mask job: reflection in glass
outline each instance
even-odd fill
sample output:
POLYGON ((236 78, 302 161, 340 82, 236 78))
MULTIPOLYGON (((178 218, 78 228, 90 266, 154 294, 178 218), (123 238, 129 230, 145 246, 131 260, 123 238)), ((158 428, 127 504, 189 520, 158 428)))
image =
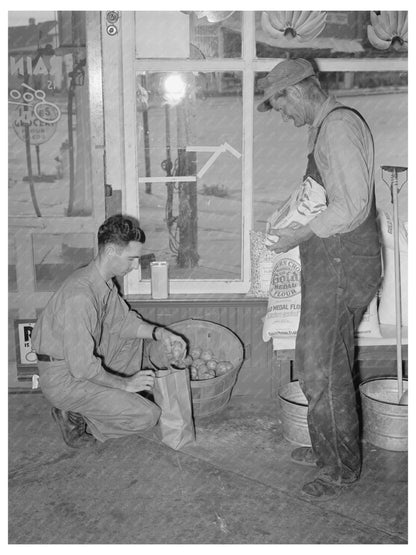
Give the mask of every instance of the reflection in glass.
POLYGON ((92 213, 90 144, 88 86, 85 65, 85 12, 67 12, 72 14, 69 22, 60 20, 62 13, 50 12, 9 12, 9 71, 8 104, 9 144, 9 213, 14 216, 86 216, 92 213), (71 34, 71 44, 62 40, 67 41, 71 34), (21 23, 26 13, 26 22, 21 23), (38 23, 33 15, 39 18, 38 23))
POLYGON ((93 234, 82 233, 50 234, 39 234, 33 233, 33 248, 35 267, 36 291, 56 291, 63 281, 76 269, 86 265, 91 261, 94 255, 94 243, 95 239, 93 234))
POLYGON ((180 12, 166 11, 153 12, 149 11, 143 11, 135 13, 136 27, 136 54, 138 58, 174 58, 193 59, 232 58, 241 57, 241 27, 242 23, 241 12, 220 12, 184 11, 180 12))
POLYGON ((242 169, 241 159, 242 145, 242 76, 240 72, 169 72, 145 72, 137 75, 137 122, 139 173, 139 196, 140 220, 147 236, 141 264, 143 279, 149 279, 149 262, 154 259, 168 261, 170 279, 241 279, 242 169))
POLYGON ((269 11, 265 12, 256 12, 256 55, 260 58, 311 57, 316 58, 351 58, 386 57, 390 58, 407 57, 407 12, 390 11, 386 12, 354 11, 269 11))

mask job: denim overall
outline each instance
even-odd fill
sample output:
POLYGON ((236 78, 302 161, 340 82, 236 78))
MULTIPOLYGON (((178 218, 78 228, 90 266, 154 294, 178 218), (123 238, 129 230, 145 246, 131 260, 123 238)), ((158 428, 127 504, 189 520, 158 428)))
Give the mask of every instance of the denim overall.
MULTIPOLYGON (((361 456, 359 436, 359 422, 352 371, 354 360, 354 333, 369 303, 375 295, 380 284, 381 270, 380 248, 376 218, 375 196, 373 191, 370 213, 365 221, 352 231, 323 238, 315 236, 300 244, 301 274, 301 313, 296 342, 296 362, 300 385, 308 401, 308 425, 313 449, 321 475, 336 483, 351 483, 359 478, 361 467, 361 456)), ((322 123, 317 132, 312 152, 308 156, 307 174, 324 186, 314 158, 314 150, 322 123)), ((338 107, 333 110, 346 109, 354 111, 365 122, 359 113, 349 107, 338 107)))

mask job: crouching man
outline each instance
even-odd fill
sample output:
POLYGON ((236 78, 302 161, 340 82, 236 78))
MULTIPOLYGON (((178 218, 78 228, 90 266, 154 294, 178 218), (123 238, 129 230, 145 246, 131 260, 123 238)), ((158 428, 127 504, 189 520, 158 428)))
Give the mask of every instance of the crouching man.
POLYGON ((153 370, 141 370, 143 342, 145 338, 162 341, 168 354, 173 341, 179 341, 186 348, 184 340, 170 331, 144 321, 139 314, 130 309, 121 297, 113 280, 114 276, 123 276, 138 266, 145 235, 136 219, 123 215, 116 215, 107 219, 98 229, 98 254, 87 266, 77 270, 66 279, 49 301, 35 325, 32 336, 32 344, 38 356, 40 383, 43 394, 53 406, 52 416, 57 424, 67 445, 78 449, 96 440, 102 441, 140 432, 154 426, 158 421, 161 412, 158 406, 143 396, 136 393, 151 391, 154 380, 153 370))

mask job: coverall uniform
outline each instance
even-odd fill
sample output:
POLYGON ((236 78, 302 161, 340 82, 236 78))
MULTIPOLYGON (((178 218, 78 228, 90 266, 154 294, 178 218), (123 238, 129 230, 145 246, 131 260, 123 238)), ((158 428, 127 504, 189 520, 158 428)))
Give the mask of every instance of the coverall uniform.
POLYGON ((381 263, 374 190, 374 147, 371 132, 359 113, 337 102, 333 97, 328 97, 310 130, 308 163, 306 172, 326 189, 328 208, 308 224, 314 233, 312 238, 300 244, 301 274, 301 311, 295 354, 301 387, 308 401, 308 424, 312 446, 322 478, 340 484, 354 482, 359 478, 361 467, 357 402, 352 372, 354 360, 354 333, 368 305, 378 290, 381 274, 381 263))
POLYGON ((42 391, 51 404, 60 409, 80 413, 87 423, 89 431, 100 441, 139 432, 155 425, 160 417, 160 407, 138 394, 94 383, 93 378, 108 370, 128 377, 141 369, 143 342, 137 335, 143 321, 140 315, 130 309, 120 295, 112 279, 106 282, 99 272, 96 264, 93 260, 89 265, 76 271, 68 277, 49 301, 35 325, 32 336, 32 345, 37 353, 48 355, 54 359, 50 362, 39 362, 39 378, 42 391))

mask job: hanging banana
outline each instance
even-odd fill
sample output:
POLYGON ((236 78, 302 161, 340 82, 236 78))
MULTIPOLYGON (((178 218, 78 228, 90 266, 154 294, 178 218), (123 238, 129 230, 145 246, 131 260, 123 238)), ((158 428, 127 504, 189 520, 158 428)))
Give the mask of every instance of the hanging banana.
POLYGON ((284 30, 282 29, 283 30, 278 29, 272 25, 268 12, 262 12, 261 21, 262 27, 263 29, 267 34, 273 38, 284 38, 284 30))
POLYGON ((373 10, 371 13, 370 11, 370 15, 371 27, 372 25, 374 31, 378 38, 385 41, 388 41, 392 38, 386 29, 382 24, 377 15, 373 10))
POLYGON ((262 28, 267 34, 273 38, 290 40, 295 38, 300 42, 314 39, 322 32, 326 25, 326 19, 327 13, 319 11, 269 11, 267 12, 262 12, 261 20, 262 28))
POLYGON ((408 13, 405 11, 385 11, 378 14, 373 11, 369 13, 371 25, 367 25, 367 34, 369 42, 376 48, 380 50, 387 50, 391 46, 398 51, 406 49, 408 45, 408 13))

